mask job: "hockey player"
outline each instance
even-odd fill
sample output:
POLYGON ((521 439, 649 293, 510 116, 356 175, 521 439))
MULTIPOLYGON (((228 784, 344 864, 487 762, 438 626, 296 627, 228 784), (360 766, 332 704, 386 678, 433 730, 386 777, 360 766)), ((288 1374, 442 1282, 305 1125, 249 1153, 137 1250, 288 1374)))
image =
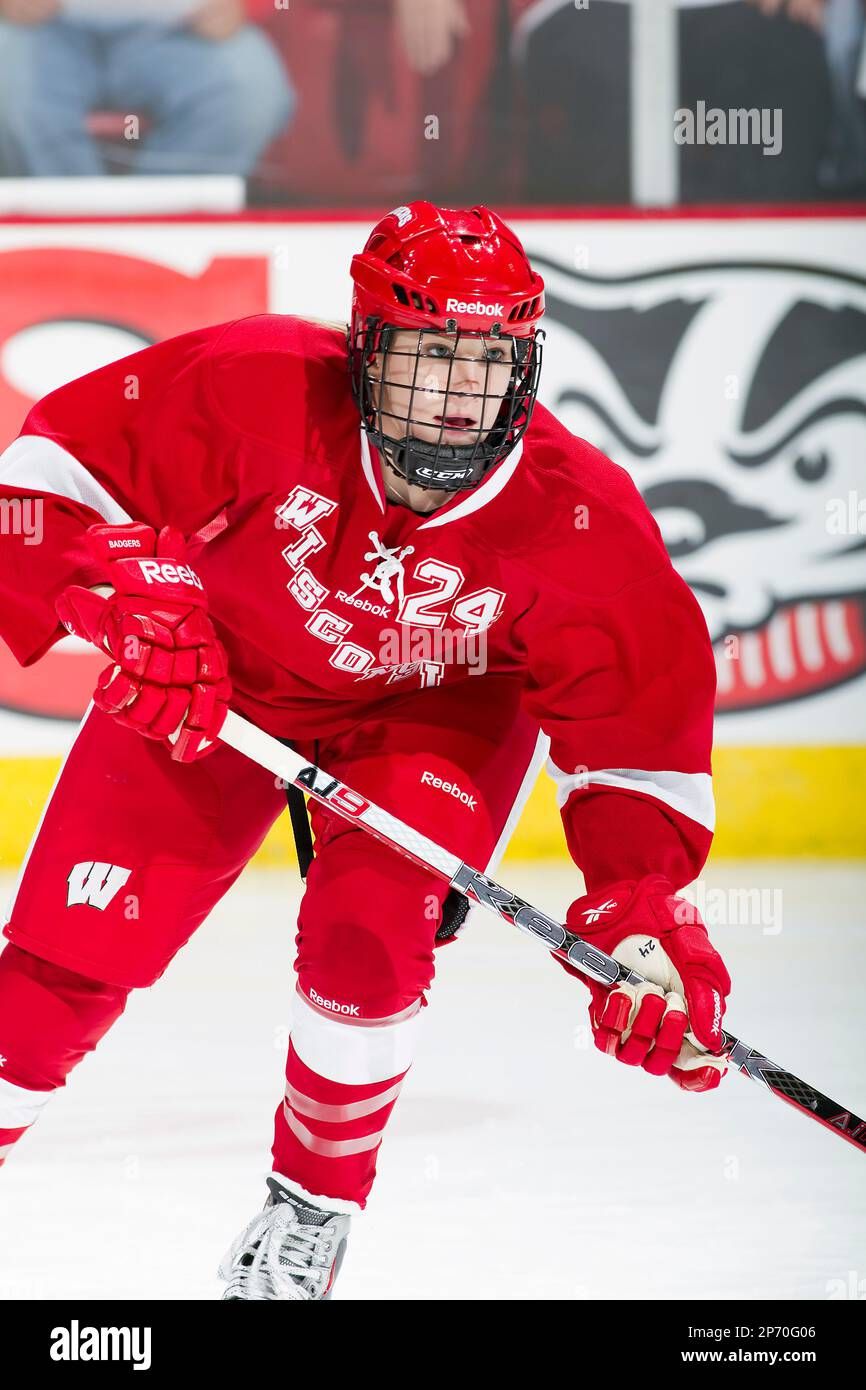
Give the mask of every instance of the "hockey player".
MULTIPOLYGON (((352 263, 354 294, 350 334, 287 316, 265 315, 182 335, 89 374, 42 399, 0 461, 0 494, 43 501, 44 544, 3 537, 0 589, 2 636, 27 666, 71 629, 110 656, 23 867, 0 954, 0 1162, 123 1010, 131 989, 151 986, 255 853, 286 801, 271 776, 218 740, 228 705, 471 863, 493 871, 548 748, 568 845, 587 887, 566 913, 569 926, 656 982, 639 990, 590 987, 590 1022, 599 1049, 694 1092, 718 1086, 726 1061, 693 1048, 685 1032, 718 1053, 729 977, 694 910, 674 895, 702 868, 713 832, 710 757, 715 665, 698 603, 670 565, 657 529, 628 475, 537 405, 544 287, 511 229, 485 207, 454 211, 418 201, 384 216, 352 263), (471 662, 467 634, 483 645, 484 664, 471 662), (134 931, 124 911, 134 894, 134 931)), ((457 934, 463 907, 439 880, 324 808, 310 803, 315 849, 298 918, 295 998, 284 1093, 277 1108, 267 1204, 236 1240, 221 1266, 231 1300, 328 1298, 353 1216, 366 1205, 386 1124, 413 1058, 437 945, 457 934)))

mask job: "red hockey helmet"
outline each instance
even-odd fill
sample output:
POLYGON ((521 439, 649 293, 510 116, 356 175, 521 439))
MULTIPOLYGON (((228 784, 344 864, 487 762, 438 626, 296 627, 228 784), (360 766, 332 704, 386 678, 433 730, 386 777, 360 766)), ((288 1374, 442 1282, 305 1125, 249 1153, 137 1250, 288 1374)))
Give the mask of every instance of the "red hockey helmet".
POLYGON ((362 252, 352 258, 351 271, 354 287, 349 347, 353 388, 365 429, 393 468, 412 484, 449 491, 474 487, 514 446, 527 427, 537 392, 543 334, 537 328, 544 309, 544 286, 515 234, 495 213, 482 206, 456 211, 420 201, 394 209, 374 227, 362 252), (415 414, 416 401, 425 389, 419 366, 431 338, 451 340, 447 377, 440 375, 433 394, 444 402, 436 424, 415 414), (470 393, 451 388, 455 362, 462 361, 461 344, 469 343, 484 365, 483 390, 470 393), (384 387, 399 387, 407 407, 398 413, 383 408, 384 387), (488 390, 495 358, 510 364, 505 390, 500 368, 498 390, 488 390), (396 355, 411 359, 399 382, 386 374, 396 355), (394 335, 401 330, 415 330, 418 336, 398 351, 394 335), (494 397, 500 403, 494 422, 489 421, 494 397), (376 372, 370 377, 371 363, 381 356, 376 372))

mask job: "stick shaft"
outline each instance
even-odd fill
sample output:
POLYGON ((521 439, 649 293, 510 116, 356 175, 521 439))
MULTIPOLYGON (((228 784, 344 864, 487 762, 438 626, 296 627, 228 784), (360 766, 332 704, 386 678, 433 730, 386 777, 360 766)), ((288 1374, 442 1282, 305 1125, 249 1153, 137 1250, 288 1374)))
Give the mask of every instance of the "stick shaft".
MULTIPOLYGON (((227 713, 219 738, 288 784, 294 784, 344 818, 362 825, 368 832, 421 867, 433 871, 469 899, 539 940, 553 953, 601 983, 613 987, 624 982, 634 986, 647 982, 640 974, 630 970, 500 884, 477 871, 444 848, 316 766, 233 711, 227 713)), ((732 1065, 743 1075, 761 1082, 777 1096, 866 1152, 866 1122, 725 1030, 723 1049, 732 1065)), ((701 1045, 689 1034, 695 1046, 701 1045)))

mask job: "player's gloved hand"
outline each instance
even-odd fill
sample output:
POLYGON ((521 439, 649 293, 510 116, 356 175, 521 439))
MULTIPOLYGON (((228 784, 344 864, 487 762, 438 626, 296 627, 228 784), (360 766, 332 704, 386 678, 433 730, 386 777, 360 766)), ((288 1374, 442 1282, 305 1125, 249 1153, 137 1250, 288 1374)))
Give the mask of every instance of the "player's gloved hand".
POLYGON ((150 738, 167 740, 174 760, 189 762, 213 750, 231 693, 226 654, 207 613, 207 600, 202 581, 186 562, 184 540, 179 531, 166 527, 157 534, 151 526, 134 524, 122 526, 96 525, 87 530, 88 547, 115 592, 108 598, 78 585, 68 586, 55 602, 58 615, 65 628, 109 653, 113 662, 100 675, 93 703, 150 738))
POLYGON ((726 1057, 702 1054, 685 1036, 689 1029, 700 1044, 716 1053, 722 1048, 722 1021, 731 981, 722 959, 710 942, 705 927, 692 903, 675 896, 671 882, 661 875, 649 875, 639 880, 619 882, 576 900, 569 909, 566 923, 577 934, 652 982, 636 988, 623 983, 612 990, 581 974, 591 991, 590 1020, 597 1047, 627 1064, 640 1067, 654 1075, 667 1075, 684 1090, 703 1091, 717 1087, 728 1066, 726 1057))

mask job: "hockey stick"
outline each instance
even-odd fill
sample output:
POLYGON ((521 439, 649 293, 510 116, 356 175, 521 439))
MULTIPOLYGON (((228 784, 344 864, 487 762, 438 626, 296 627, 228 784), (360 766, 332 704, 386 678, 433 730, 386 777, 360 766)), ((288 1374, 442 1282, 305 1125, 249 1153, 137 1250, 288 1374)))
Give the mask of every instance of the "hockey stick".
MULTIPOLYGON (((623 982, 635 986, 645 983, 644 977, 630 970, 490 878, 472 868, 444 848, 317 767, 239 715, 230 710, 220 731, 219 738, 288 784, 294 784, 339 815, 364 827, 368 832, 421 867, 433 871, 473 903, 481 905, 542 942, 553 953, 601 983, 613 987, 623 982)), ((866 1152, 866 1122, 728 1032, 724 1031, 722 1053, 742 1075, 764 1083, 772 1093, 866 1152)), ((692 1034, 688 1039, 704 1052, 692 1034)))

